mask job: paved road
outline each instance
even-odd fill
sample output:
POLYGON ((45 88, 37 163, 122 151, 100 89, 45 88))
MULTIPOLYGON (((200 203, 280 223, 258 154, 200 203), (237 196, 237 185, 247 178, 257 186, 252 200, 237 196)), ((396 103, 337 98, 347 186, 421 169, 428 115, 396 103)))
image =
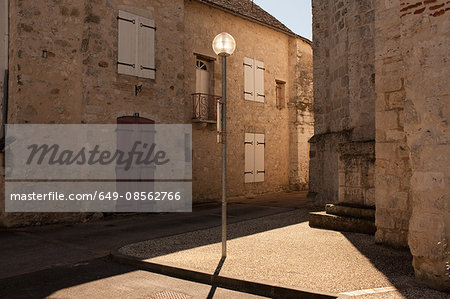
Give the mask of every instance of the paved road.
MULTIPOLYGON (((54 225, 4 230, 0 230, 0 298, 8 297, 15 298, 41 298, 53 294, 57 297, 70 297, 77 292, 83 293, 87 290, 81 286, 96 286, 86 288, 102 297, 105 291, 112 295, 118 290, 107 287, 118 274, 126 277, 122 286, 125 290, 120 297, 125 294, 140 294, 138 290, 145 291, 144 297, 149 295, 150 289, 131 283, 132 287, 128 287, 128 282, 132 282, 137 274, 125 266, 113 264, 105 257, 114 249, 127 244, 179 234, 221 225, 220 204, 202 204, 194 207, 193 213, 131 215, 113 217, 90 223, 69 225, 54 225)), ((295 192, 282 194, 268 195, 256 198, 242 200, 233 200, 229 205, 229 224, 289 211, 307 205, 305 193, 295 192)), ((140 276, 161 286, 153 288, 164 290, 164 286, 183 285, 172 278, 163 277, 150 273, 138 272, 140 276)), ((184 294, 209 292, 211 287, 185 282, 184 294)), ((215 296, 233 297, 227 290, 216 290, 215 296)))
POLYGON ((143 271, 137 271, 131 267, 111 262, 106 258, 100 258, 70 265, 56 267, 27 274, 7 278, 0 280, 0 297, 5 299, 10 298, 120 298, 209 298, 263 298, 256 296, 223 289, 216 289, 211 286, 178 279, 143 271))

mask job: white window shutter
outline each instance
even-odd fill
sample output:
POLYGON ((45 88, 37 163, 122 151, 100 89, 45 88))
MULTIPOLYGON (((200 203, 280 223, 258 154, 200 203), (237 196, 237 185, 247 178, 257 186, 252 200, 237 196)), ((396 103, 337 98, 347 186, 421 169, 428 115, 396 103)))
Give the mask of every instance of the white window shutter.
POLYGON ((255 134, 251 133, 245 133, 245 170, 244 174, 245 176, 245 183, 253 183, 255 180, 255 170, 254 172, 255 166, 255 134))
POLYGON ((156 29, 154 21, 143 17, 139 17, 137 26, 138 32, 138 61, 137 70, 140 77, 146 78, 155 79, 155 75, 156 71, 155 66, 155 31, 156 29))
POLYGON ((265 142, 265 138, 264 134, 255 134, 255 139, 254 137, 255 143, 255 182, 263 182, 265 174, 264 161, 265 142))
POLYGON ((129 75, 137 75, 137 25, 138 21, 136 15, 123 11, 119 11, 118 24, 118 73, 129 75))
POLYGON ((255 93, 254 86, 255 88, 254 73, 254 59, 249 58, 245 57, 244 60, 244 99, 247 100, 254 101, 255 99, 255 93))
POLYGON ((265 98, 264 81, 264 72, 265 74, 264 62, 263 62, 257 60, 256 59, 254 64, 255 66, 255 101, 262 102, 264 102, 265 98))

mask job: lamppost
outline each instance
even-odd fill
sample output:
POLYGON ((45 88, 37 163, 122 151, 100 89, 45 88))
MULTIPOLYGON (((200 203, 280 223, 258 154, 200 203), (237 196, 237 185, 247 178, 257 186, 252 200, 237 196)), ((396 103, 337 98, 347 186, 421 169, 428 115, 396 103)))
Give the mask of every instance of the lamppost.
MULTIPOLYGON (((222 56, 222 102, 218 104, 219 107, 221 103, 221 125, 220 130, 218 127, 218 139, 222 144, 222 258, 226 257, 227 226, 226 215, 227 217, 226 182, 226 57, 232 55, 236 47, 236 43, 234 39, 230 34, 224 32, 217 35, 214 39, 212 45, 214 51, 217 55, 222 56)), ((218 114, 218 125, 219 123, 219 112, 218 114)))

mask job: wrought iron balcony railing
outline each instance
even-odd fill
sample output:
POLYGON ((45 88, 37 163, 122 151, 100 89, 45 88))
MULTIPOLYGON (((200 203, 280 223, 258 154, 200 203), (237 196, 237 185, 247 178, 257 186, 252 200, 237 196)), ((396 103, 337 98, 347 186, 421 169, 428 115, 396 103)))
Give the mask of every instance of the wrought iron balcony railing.
POLYGON ((192 93, 193 107, 193 122, 197 122, 216 123, 217 111, 217 101, 222 99, 220 98, 222 97, 213 95, 200 93, 192 93))

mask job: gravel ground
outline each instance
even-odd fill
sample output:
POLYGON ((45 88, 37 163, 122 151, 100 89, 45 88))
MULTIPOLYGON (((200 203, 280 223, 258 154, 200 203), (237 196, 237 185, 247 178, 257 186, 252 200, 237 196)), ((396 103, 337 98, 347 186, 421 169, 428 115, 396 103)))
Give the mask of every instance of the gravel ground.
MULTIPOLYGON (((394 286, 408 286, 404 289, 371 295, 357 296, 367 298, 449 298, 446 294, 420 287, 415 284, 413 270, 411 265, 412 257, 408 251, 392 249, 375 244, 373 236, 353 233, 346 233, 310 228, 307 221, 309 212, 303 208, 295 211, 229 225, 228 255, 220 271, 220 275, 244 279, 277 282, 285 285, 336 293, 394 286)), ((133 256, 156 263, 167 264, 214 273, 221 257, 220 227, 128 245, 118 250, 123 254, 133 256)))

